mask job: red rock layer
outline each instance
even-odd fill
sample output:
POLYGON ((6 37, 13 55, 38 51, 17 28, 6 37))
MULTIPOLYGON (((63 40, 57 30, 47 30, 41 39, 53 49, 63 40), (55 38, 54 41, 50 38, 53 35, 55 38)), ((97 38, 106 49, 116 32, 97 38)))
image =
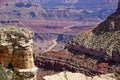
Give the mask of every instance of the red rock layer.
POLYGON ((77 72, 81 72, 87 75, 92 76, 101 74, 106 73, 110 73, 114 72, 118 74, 119 72, 120 67, 117 66, 113 61, 107 61, 103 60, 103 61, 99 58, 92 56, 83 54, 79 55, 75 55, 75 54, 68 53, 65 51, 49 51, 51 52, 42 53, 38 54, 40 55, 35 58, 35 63, 37 67, 38 65, 38 67, 43 69, 47 71, 50 71, 51 69, 51 73, 53 71, 55 72, 69 70, 67 71, 77 72), (113 62, 113 64, 111 63, 113 62))

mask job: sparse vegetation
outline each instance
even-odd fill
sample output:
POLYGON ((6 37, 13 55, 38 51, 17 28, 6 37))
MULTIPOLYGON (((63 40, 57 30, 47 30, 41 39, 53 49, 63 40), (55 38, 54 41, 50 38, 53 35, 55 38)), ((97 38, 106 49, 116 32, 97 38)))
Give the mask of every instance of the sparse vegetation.
POLYGON ((64 76, 66 80, 68 80, 66 71, 64 71, 64 76))
POLYGON ((9 69, 7 69, 0 65, 0 80, 16 80, 17 77, 13 71, 9 69))

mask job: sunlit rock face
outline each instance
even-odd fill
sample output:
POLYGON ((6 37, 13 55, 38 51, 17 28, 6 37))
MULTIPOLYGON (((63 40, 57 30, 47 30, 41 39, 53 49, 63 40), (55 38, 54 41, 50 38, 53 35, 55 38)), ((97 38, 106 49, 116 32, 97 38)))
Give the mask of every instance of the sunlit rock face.
MULTIPOLYGON (((34 64, 33 55, 33 31, 27 28, 11 27, 11 26, 9 27, 0 27, 0 65, 1 63, 4 67, 9 68, 10 68, 16 71, 18 75, 22 76, 22 78, 20 77, 21 78, 17 80, 24 80, 27 74, 27 78, 28 78, 32 75, 30 74, 34 75, 36 73, 33 73, 37 70, 34 64)), ((32 77, 33 79, 33 76, 32 77)))
POLYGON ((12 66, 22 69, 22 68, 25 69, 34 67, 33 60, 33 56, 32 58, 33 52, 33 40, 32 42, 33 33, 32 31, 25 28, 11 27, 8 27, 4 28, 0 28, 0 56, 1 54, 0 58, 0 62, 7 67, 11 62, 12 66))
POLYGON ((116 80, 115 76, 114 75, 114 74, 98 75, 100 76, 89 77, 84 74, 80 73, 64 72, 61 72, 61 73, 53 75, 43 77, 44 80, 116 80))

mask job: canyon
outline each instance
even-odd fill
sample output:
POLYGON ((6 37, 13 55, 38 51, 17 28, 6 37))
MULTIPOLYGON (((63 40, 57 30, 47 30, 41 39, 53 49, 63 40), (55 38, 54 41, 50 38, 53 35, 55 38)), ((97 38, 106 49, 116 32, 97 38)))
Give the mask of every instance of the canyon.
POLYGON ((19 1, 9 0, 1 0, 0 3, 1 8, 0 11, 0 27, 1 32, 0 41, 0 51, 2 56, 0 56, 0 64, 3 64, 4 67, 11 68, 18 72, 22 73, 22 76, 26 78, 26 73, 28 79, 31 75, 39 80, 44 80, 42 79, 48 80, 48 78, 53 78, 55 79, 60 77, 59 75, 54 77, 53 73, 54 74, 58 74, 62 75, 63 80, 71 79, 70 73, 72 75, 76 74, 91 78, 98 77, 104 75, 109 75, 105 78, 112 78, 108 76, 111 74, 113 80, 119 80, 120 78, 120 40, 120 26, 119 22, 120 22, 119 18, 120 12, 120 0, 100 0, 102 1, 96 0, 88 0, 88 2, 81 0, 59 0, 61 1, 55 0, 35 0, 34 2, 30 2, 33 0, 28 0, 24 1, 24 0, 19 1), (15 25, 20 27, 5 27, 9 25, 15 25), (33 29, 31 30, 25 29, 22 27, 27 27, 33 29), (37 75, 35 74, 37 69, 37 75), (71 72, 65 72, 69 70, 71 72), (106 4, 102 6, 101 4, 106 4), (14 68, 19 68, 15 70, 14 68), (48 76, 52 74, 53 76, 48 76), (55 5, 51 4, 55 3, 55 5), (118 7, 117 5, 118 2, 118 7), (33 48, 34 45, 34 50, 33 48))
POLYGON ((67 0, 59 0, 61 1, 55 0, 37 0, 33 1, 29 0, 24 1, 24 0, 19 1, 9 0, 1 0, 0 19, 0 24, 3 25, 14 25, 23 27, 27 26, 31 28, 37 32, 44 33, 53 33, 72 34, 79 34, 83 31, 87 29, 95 27, 98 23, 109 15, 114 12, 114 11, 117 7, 116 2, 117 4, 118 0, 113 1, 109 0, 101 0, 103 1, 95 0, 89 0, 86 2, 83 0, 77 0, 73 1, 67 0), (105 6, 101 6, 101 4, 105 4, 105 6), (92 5, 88 5, 88 3, 90 4, 92 5), (53 5, 54 3, 55 5, 55 6, 53 5), (83 23, 85 24, 82 24, 83 23))
MULTIPOLYGON (((120 54, 120 33, 119 18, 120 10, 119 12, 120 7, 119 9, 120 4, 118 2, 118 7, 114 13, 109 16, 102 22, 96 27, 92 29, 88 30, 87 30, 74 38, 71 40, 66 44, 64 49, 59 51, 50 51, 43 53, 37 53, 40 55, 35 57, 36 65, 37 66, 43 69, 42 70, 38 70, 43 73, 42 76, 53 74, 63 71, 79 72, 84 74, 90 77, 92 76, 92 77, 103 74, 107 74, 111 73, 115 75, 115 80, 119 80, 120 78, 120 66, 120 58, 119 60, 120 54)), ((64 76, 64 78, 66 78, 65 76, 67 74, 63 74, 64 76)), ((52 76, 47 76, 50 78, 52 78, 52 76)), ((40 72, 38 76, 41 76, 40 72)), ((44 79, 47 80, 47 78, 44 79)), ((59 75, 58 78, 60 77, 59 75)), ((64 80, 63 78, 62 80, 64 80)))
POLYGON ((43 50, 48 47, 47 45, 51 44, 53 39, 57 39, 57 42, 62 42, 56 46, 54 50, 56 49, 58 50, 63 49, 64 43, 65 43, 72 38, 71 36, 79 35, 80 34, 84 31, 90 29, 92 29, 109 15, 114 12, 117 7, 117 4, 118 0, 101 0, 103 1, 95 0, 90 0, 86 1, 82 0, 73 0, 75 1, 67 0, 44 0, 22 0, 18 1, 20 0, 14 1, 16 0, 1 0, 0 3, 1 8, 0 11, 0 25, 2 26, 13 25, 21 27, 28 27, 33 29, 35 33, 36 34, 34 39, 36 39, 34 44, 38 46, 37 49, 38 50, 40 51, 42 46, 42 50, 43 50), (44 44, 41 46, 37 45, 40 43, 45 43, 45 46, 43 46, 44 44), (63 35, 63 39, 61 38, 60 40, 60 36, 63 35), (41 36, 40 37, 36 37, 36 35, 39 36, 41 36), (101 7, 101 4, 105 4, 103 5, 101 7), (41 37, 42 35, 42 38, 39 38, 41 37), (49 37, 50 35, 52 37, 49 37), (48 34, 49 36, 47 36, 48 34), (52 40, 50 40, 51 38, 52 40), (54 4, 56 5, 53 5, 54 4), (89 4, 91 5, 88 5, 89 4), (66 40, 63 40, 64 39, 66 40), (59 40, 61 41, 58 41, 59 40), (58 49, 59 48, 61 49, 58 49))

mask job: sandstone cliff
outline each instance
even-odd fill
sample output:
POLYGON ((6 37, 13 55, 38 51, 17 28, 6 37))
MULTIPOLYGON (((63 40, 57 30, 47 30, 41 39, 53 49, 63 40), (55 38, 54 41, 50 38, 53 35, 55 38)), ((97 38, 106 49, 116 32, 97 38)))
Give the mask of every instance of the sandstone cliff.
POLYGON ((32 40, 33 32, 25 28, 11 27, 7 27, 3 28, 0 28, 0 56, 1 54, 0 59, 0 63, 1 63, 6 67, 10 66, 8 65, 10 64, 15 67, 23 69, 21 68, 29 68, 33 67, 33 66, 32 60, 34 60, 30 58, 32 58, 33 50, 32 52, 33 48, 33 42, 32 40), (22 63, 27 63, 25 64, 22 63), (29 58, 30 60, 28 60, 29 58))
MULTIPOLYGON (((20 76, 22 76, 17 79, 18 80, 30 80, 30 78, 32 78, 34 77, 30 75, 35 75, 34 73, 37 69, 34 64, 33 55, 33 31, 27 28, 13 27, 11 26, 7 27, 0 27, 0 64, 1 64, 5 67, 11 69, 16 72, 17 75, 20 76), (28 77, 29 79, 27 79, 28 77)), ((34 80, 33 78, 32 80, 34 80)))

